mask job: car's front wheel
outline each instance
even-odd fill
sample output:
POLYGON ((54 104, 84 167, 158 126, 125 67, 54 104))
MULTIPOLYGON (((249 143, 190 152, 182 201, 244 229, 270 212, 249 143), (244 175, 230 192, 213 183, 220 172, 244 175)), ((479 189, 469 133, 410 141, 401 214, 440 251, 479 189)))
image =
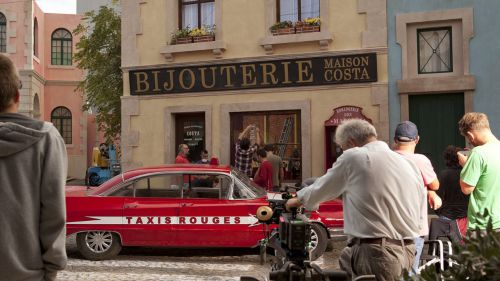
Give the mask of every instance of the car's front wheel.
POLYGON ((315 260, 319 258, 319 257, 323 255, 327 247, 328 237, 325 229, 320 225, 314 222, 311 226, 311 241, 312 251, 310 259, 315 260))
POLYGON ((120 252, 122 247, 119 236, 115 233, 107 231, 90 231, 88 232, 82 232, 77 234, 77 247, 79 251, 86 259, 91 260, 102 260, 109 259, 115 256, 120 252))

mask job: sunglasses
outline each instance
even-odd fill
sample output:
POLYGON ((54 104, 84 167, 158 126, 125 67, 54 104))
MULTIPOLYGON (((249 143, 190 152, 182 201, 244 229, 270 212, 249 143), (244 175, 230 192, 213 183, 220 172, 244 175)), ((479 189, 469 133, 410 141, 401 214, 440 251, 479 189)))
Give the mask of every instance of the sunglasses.
POLYGON ((22 89, 22 82, 23 81, 19 80, 19 84, 18 89, 22 89))

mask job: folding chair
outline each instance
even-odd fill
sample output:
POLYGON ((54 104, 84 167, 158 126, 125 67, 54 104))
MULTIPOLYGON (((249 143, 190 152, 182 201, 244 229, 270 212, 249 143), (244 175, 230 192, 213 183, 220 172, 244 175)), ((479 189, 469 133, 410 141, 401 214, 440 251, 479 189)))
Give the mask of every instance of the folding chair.
POLYGON ((441 272, 457 263, 450 257, 453 255, 453 247, 452 243, 463 243, 463 241, 456 221, 439 218, 432 218, 430 225, 429 240, 424 242, 428 249, 427 254, 422 254, 420 261, 421 266, 418 268, 421 270, 432 265, 436 265, 436 271, 441 272))

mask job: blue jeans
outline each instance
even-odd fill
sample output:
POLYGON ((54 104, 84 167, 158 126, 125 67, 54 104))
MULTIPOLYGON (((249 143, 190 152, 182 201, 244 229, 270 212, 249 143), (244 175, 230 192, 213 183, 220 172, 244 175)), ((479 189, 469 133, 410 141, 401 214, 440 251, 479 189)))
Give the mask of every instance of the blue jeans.
POLYGON ((420 257, 422 253, 424 245, 424 238, 420 237, 418 237, 414 239, 414 240, 416 248, 416 254, 414 262, 412 268, 412 272, 410 272, 410 276, 417 274, 419 274, 419 269, 418 271, 420 257))

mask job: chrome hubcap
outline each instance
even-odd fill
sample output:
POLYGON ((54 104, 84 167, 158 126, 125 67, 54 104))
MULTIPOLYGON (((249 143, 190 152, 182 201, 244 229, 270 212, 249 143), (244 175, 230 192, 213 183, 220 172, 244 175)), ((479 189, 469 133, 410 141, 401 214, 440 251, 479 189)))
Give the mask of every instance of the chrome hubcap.
POLYGON ((103 253, 110 249, 111 246, 113 242, 112 234, 110 232, 102 231, 96 231, 92 232, 87 232, 85 237, 85 241, 86 245, 92 252, 97 253, 103 253))
POLYGON ((318 235, 314 229, 311 229, 311 238, 310 242, 312 247, 312 251, 314 251, 316 248, 319 242, 319 240, 318 242, 319 238, 318 235))

